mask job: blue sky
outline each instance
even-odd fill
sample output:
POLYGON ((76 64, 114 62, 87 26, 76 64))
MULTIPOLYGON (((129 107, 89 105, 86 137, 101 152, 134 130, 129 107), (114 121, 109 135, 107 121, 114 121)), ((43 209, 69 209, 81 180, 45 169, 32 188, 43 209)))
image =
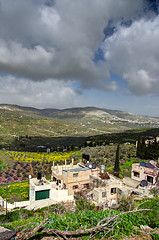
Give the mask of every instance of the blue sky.
POLYGON ((159 0, 153 0, 56 0, 0 0, 0 103, 16 104, 41 108, 63 108, 93 106, 126 111, 133 113, 159 117, 159 50, 158 46, 159 32, 159 0))

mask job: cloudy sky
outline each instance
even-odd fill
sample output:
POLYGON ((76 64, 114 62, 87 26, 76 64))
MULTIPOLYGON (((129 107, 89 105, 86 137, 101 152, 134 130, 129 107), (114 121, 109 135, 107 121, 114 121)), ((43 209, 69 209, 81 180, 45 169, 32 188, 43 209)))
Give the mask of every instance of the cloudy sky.
POLYGON ((0 0, 0 103, 7 103, 40 108, 63 108, 93 106, 112 109, 117 109, 139 114, 159 117, 159 0, 13 0, 0 0))

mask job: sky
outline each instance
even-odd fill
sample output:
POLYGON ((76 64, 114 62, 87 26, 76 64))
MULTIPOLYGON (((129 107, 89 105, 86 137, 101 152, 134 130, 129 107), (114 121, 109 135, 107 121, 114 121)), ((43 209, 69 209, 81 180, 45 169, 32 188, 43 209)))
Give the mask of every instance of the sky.
POLYGON ((61 109, 75 107, 81 107, 92 106, 109 109, 120 110, 142 115, 159 117, 159 0, 42 0, 0 0, 0 104, 14 104, 39 108, 56 108, 61 109))

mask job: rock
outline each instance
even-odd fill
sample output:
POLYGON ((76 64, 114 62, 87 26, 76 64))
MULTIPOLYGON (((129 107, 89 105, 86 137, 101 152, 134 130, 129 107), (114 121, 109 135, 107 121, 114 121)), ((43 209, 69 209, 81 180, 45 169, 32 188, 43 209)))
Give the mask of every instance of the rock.
POLYGON ((142 230, 146 232, 149 232, 153 229, 148 226, 146 225, 141 225, 140 228, 142 230))
POLYGON ((1 226, 0 227, 0 240, 7 240, 14 239, 14 238, 16 235, 16 231, 9 230, 1 226))

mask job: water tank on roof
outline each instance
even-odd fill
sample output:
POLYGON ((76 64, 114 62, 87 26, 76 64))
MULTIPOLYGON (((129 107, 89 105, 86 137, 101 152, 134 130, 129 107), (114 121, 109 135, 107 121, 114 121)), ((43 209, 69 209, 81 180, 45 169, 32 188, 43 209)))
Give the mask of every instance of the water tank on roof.
POLYGON ((87 161, 86 166, 87 167, 89 167, 89 161, 87 161))
POLYGON ((92 165, 92 169, 96 169, 97 165, 98 164, 94 163, 92 165))
POLYGON ((92 163, 89 163, 89 168, 92 169, 92 163))
POLYGON ((90 158, 89 154, 85 154, 85 158, 88 162, 90 159, 90 158))
POLYGON ((146 167, 146 163, 144 162, 140 162, 140 166, 145 167, 146 167))
POLYGON ((149 183, 145 180, 143 180, 140 182, 140 186, 143 187, 147 186, 148 184, 149 183))
POLYGON ((151 165, 152 164, 155 164, 155 161, 154 160, 150 160, 151 165))
POLYGON ((102 173, 104 173, 105 167, 105 165, 101 165, 100 168, 102 173))
POLYGON ((149 168, 154 169, 155 167, 155 166, 148 162, 147 164, 146 162, 146 167, 149 168))
POLYGON ((42 175, 41 172, 38 172, 37 177, 38 180, 41 180, 42 175))

